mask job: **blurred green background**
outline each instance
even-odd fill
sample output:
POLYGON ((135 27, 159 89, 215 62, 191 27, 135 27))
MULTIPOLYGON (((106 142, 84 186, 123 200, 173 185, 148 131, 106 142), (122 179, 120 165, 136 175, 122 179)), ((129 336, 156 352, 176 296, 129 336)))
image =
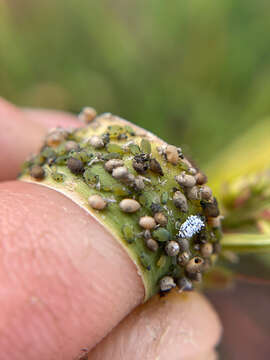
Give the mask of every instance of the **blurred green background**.
POLYGON ((48 107, 77 112, 85 105, 94 106, 100 112, 109 111, 120 115, 153 131, 167 140, 184 147, 200 164, 204 164, 216 153, 254 122, 270 112, 269 92, 270 88, 270 23, 269 19, 270 5, 269 0, 223 0, 215 1, 205 0, 171 1, 155 0, 129 2, 125 0, 59 0, 55 1, 13 0, 0 0, 0 95, 22 106, 48 107))

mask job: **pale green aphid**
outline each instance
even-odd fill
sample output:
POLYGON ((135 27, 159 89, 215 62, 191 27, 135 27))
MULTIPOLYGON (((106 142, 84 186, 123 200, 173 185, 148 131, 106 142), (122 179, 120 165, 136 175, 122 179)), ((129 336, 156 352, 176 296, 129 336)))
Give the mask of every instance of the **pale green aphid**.
POLYGON ((190 290, 200 279, 202 273, 216 260, 218 245, 221 238, 221 227, 212 224, 217 223, 208 214, 214 214, 217 220, 219 212, 214 196, 208 200, 197 198, 195 200, 188 198, 188 188, 176 181, 177 177, 186 175, 189 181, 188 186, 195 186, 199 190, 202 184, 196 181, 196 175, 200 173, 183 155, 179 148, 170 146, 152 134, 118 117, 109 114, 105 114, 97 117, 86 126, 72 132, 61 130, 61 136, 57 137, 57 128, 53 134, 53 139, 48 139, 38 155, 24 165, 20 180, 34 182, 54 189, 66 195, 81 206, 108 230, 127 252, 137 267, 145 288, 145 300, 158 292, 167 292, 178 284, 181 290, 190 290), (183 211, 175 206, 173 198, 176 191, 181 192, 187 201, 187 209, 183 211), (41 173, 40 168, 44 170, 45 177, 37 179, 32 175, 41 173), (117 171, 109 166, 118 166, 124 167, 120 170, 121 176, 116 176, 117 171), (100 206, 98 211, 98 200, 105 201, 106 206, 100 206), (168 248, 173 245, 177 250, 176 255, 168 248), (39 172, 31 171, 34 166, 39 166, 39 172), (205 256, 205 248, 214 250, 205 256), (119 159, 107 165, 104 164, 112 159, 119 159), (187 261, 182 261, 181 254, 186 255, 187 261), (202 250, 204 244, 212 244, 206 247, 202 250), (151 221, 151 225, 144 221, 151 221), (131 199, 123 203, 125 199, 131 199))

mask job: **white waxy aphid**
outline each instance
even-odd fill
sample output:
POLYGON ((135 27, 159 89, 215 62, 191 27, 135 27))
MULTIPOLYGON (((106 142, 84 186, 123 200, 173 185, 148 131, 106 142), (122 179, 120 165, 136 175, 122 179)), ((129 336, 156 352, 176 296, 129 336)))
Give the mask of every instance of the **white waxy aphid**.
POLYGON ((181 226, 179 232, 179 236, 183 238, 190 238, 200 231, 205 227, 205 223, 203 221, 200 216, 196 215, 190 215, 186 220, 181 226))

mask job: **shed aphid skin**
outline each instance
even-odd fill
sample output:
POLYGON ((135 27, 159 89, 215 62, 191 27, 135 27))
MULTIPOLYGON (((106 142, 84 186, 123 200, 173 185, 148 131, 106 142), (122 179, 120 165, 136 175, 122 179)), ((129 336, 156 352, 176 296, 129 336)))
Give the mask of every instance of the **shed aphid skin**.
POLYGON ((206 182, 206 178, 194 164, 183 155, 182 149, 166 143, 152 134, 110 113, 97 116, 93 109, 85 108, 79 116, 86 125, 81 128, 71 131, 58 128, 51 131, 45 139, 39 154, 28 159, 24 165, 20 177, 23 181, 34 182, 54 189, 64 194, 82 207, 107 229, 126 251, 137 267, 145 288, 145 300, 158 292, 166 293, 176 286, 182 291, 191 291, 202 278, 203 274, 215 260, 220 249, 219 243, 221 238, 221 218, 216 200, 206 182))

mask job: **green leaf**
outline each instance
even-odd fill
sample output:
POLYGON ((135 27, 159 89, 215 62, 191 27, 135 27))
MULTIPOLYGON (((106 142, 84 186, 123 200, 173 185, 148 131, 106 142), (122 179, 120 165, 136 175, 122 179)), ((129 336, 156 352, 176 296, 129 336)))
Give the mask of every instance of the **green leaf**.
POLYGON ((225 234, 221 241, 222 249, 226 251, 228 250, 239 253, 243 253, 268 252, 270 253, 270 235, 254 234, 241 234, 235 233, 233 234, 225 234))

